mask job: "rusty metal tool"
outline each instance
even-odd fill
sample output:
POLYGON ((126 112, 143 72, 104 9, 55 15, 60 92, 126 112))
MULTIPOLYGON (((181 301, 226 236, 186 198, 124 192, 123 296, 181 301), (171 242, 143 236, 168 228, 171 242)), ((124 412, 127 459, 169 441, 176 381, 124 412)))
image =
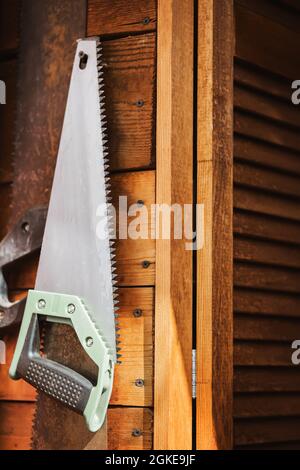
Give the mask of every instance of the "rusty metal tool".
POLYGON ((115 318, 117 307, 116 277, 112 231, 112 215, 106 141, 106 128, 104 107, 103 76, 101 61, 101 47, 97 37, 78 41, 73 67, 60 144, 35 288, 29 292, 19 336, 9 375, 14 379, 23 378, 42 392, 47 394, 84 416, 88 429, 93 432, 99 429, 103 424, 112 389, 114 365, 118 361, 115 318), (40 320, 70 325, 74 329, 82 347, 99 369, 96 383, 63 364, 47 359, 40 351, 40 320))
POLYGON ((22 318, 26 301, 26 298, 13 302, 9 301, 7 285, 3 271, 4 267, 37 250, 41 247, 45 225, 47 212, 46 206, 29 209, 0 243, 0 329, 7 328, 20 322, 22 318))

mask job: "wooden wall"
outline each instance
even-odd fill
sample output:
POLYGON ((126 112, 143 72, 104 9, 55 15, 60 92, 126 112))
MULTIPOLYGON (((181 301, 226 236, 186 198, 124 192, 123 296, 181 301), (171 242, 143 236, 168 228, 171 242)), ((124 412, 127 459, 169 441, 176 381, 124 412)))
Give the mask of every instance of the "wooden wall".
MULTIPOLYGON (((156 0, 136 0, 129 2, 122 0, 88 0, 87 36, 101 35, 103 41, 107 112, 109 127, 109 146, 113 173, 112 184, 115 199, 119 194, 128 195, 128 205, 140 200, 147 206, 155 202, 155 87, 156 51, 156 0)), ((108 418, 108 448, 113 449, 148 449, 152 448, 153 394, 153 317, 155 270, 155 240, 124 240, 117 244, 117 260, 120 290, 120 324, 122 336, 122 353, 124 363, 117 368, 114 388, 108 418), (135 309, 141 309, 141 316, 134 316, 135 309)), ((0 449, 9 448, 27 449, 30 444, 30 433, 35 397, 34 391, 23 382, 14 383, 6 378, 7 369, 1 366, 0 397, 0 449)), ((1 236, 5 233, 9 214, 9 188, 14 176, 11 170, 12 150, 12 135, 5 130, 12 127, 13 109, 1 113, 1 150, 5 144, 0 163, 0 230, 1 236)), ((33 286, 38 257, 32 257, 24 263, 20 263, 9 270, 7 278, 12 295, 33 286)), ((16 20, 17 14, 17 2, 6 2, 5 7, 11 16, 11 23, 15 25, 13 39, 7 34, 1 34, 0 54, 6 57, 6 52, 17 48, 16 20)), ((0 78, 8 76, 11 90, 14 86, 16 60, 15 53, 10 61, 2 60, 0 66, 0 78)), ((8 346, 8 363, 10 362, 17 332, 9 332, 7 336, 8 346)), ((14 93, 10 92, 9 103, 13 103, 14 93)), ((14 29, 9 28, 10 35, 14 29)))
POLYGON ((300 369, 291 364, 291 342, 300 337, 300 121, 300 108, 291 104, 291 82, 300 78, 300 5, 298 1, 237 0, 235 8, 236 34, 234 103, 235 107, 234 166, 234 401, 234 439, 236 448, 300 448, 300 369))
MULTIPOLYGON (((300 137, 300 109, 291 104, 291 81, 300 78, 299 40, 300 8, 296 0, 235 0, 236 37, 234 87, 234 257, 234 440, 235 448, 300 448, 300 370, 291 364, 291 342, 299 337, 300 325, 300 204, 300 137)), ((109 139, 115 197, 120 193, 129 195, 129 203, 141 200, 147 205, 155 201, 155 142, 156 0, 114 0, 88 0, 87 34, 103 36, 108 120, 111 124, 109 139)), ((151 241, 126 241, 118 242, 117 254, 121 290, 121 322, 124 364, 118 367, 108 420, 108 448, 113 449, 148 449, 152 447, 153 395, 153 315, 155 287, 155 244, 151 241), (136 317, 133 313, 136 308, 142 309, 142 317, 136 317), (138 388, 136 379, 143 379, 144 385, 138 388), (133 432, 136 428, 141 432, 137 437, 133 432)), ((18 40, 18 1, 0 2, 0 79, 5 80, 8 92, 7 105, 0 107, 0 238, 5 234, 10 216, 11 186, 13 182, 12 159, 18 40)), ((29 447, 31 423, 34 411, 35 393, 27 384, 7 380, 7 367, 0 366, 0 449, 25 449, 29 447)), ((37 259, 32 258, 10 270, 8 278, 11 295, 15 296, 33 286, 37 259)), ((17 331, 6 333, 8 364, 11 358, 17 331)))
MULTIPOLYGON (((19 41, 19 0, 14 0, 7 2, 1 1, 0 6, 0 79, 6 83, 6 105, 1 105, 0 112, 0 240, 4 236, 9 226, 9 220, 11 216, 11 210, 10 205, 12 196, 13 172, 13 140, 17 94, 17 68, 19 41)), ((16 338, 16 331, 12 330, 1 334, 1 339, 5 341, 7 349, 7 365, 0 365, 0 449, 17 449, 28 448, 30 443, 30 426, 33 412, 32 403, 34 396, 31 387, 23 382, 17 383, 8 380, 8 369, 16 338)))

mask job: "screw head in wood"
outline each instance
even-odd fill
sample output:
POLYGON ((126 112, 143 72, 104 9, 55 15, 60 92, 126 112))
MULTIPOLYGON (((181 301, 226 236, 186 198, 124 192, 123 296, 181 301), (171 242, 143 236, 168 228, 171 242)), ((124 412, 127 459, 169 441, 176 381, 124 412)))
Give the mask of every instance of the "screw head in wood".
POLYGON ((136 428, 135 427, 132 431, 132 436, 135 437, 140 437, 142 435, 142 431, 140 429, 136 428))
POLYGON ((144 105, 144 101, 143 100, 139 100, 135 103, 137 107, 143 107, 144 105))
POLYGON ((133 316, 136 318, 138 318, 142 316, 142 309, 138 308, 137 308, 133 310, 133 316))
POLYGON ((150 18, 149 17, 145 17, 142 21, 143 26, 144 25, 148 25, 150 22, 150 18))
POLYGON ((137 380, 136 378, 135 385, 138 387, 144 387, 144 380, 140 378, 138 378, 137 380))

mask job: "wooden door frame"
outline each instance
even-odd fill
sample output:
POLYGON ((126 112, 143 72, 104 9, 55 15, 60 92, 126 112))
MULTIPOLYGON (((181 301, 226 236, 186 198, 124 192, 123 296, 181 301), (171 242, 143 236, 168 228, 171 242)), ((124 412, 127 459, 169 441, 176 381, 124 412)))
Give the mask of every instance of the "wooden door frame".
POLYGON ((233 0, 198 0, 198 100, 197 197, 198 203, 204 205, 204 245, 197 255, 197 369, 196 444, 198 449, 232 449, 233 349, 233 224, 232 220, 233 208, 233 69, 234 43, 233 0))
MULTIPOLYGON (((192 390, 191 386, 192 328, 192 294, 193 252, 185 250, 185 240, 168 240, 158 239, 156 243, 156 291, 155 314, 155 358, 154 403, 154 449, 192 449, 192 390)), ((188 204, 193 202, 193 62, 194 26, 194 0, 158 0, 157 86, 157 141, 156 200, 157 204, 188 204)))
MULTIPOLYGON (((193 201, 193 166, 196 162, 197 196, 194 201, 202 205, 204 216, 203 226, 204 242, 203 248, 198 250, 196 257, 196 301, 194 308, 196 319, 197 362, 196 443, 197 449, 232 449, 233 347, 233 310, 232 306, 233 274, 233 67, 234 38, 233 0, 171 0, 158 0, 157 117, 157 177, 156 198, 158 204, 188 203, 193 201), (195 18, 198 14, 198 38, 194 43, 194 32, 195 18), (194 68, 194 46, 197 42, 197 72, 194 68), (197 118, 197 136, 193 133, 193 122, 197 118), (197 137, 196 152, 192 142, 197 137)), ((191 449, 193 420, 191 379, 193 334, 193 254, 184 249, 184 241, 158 239, 156 243, 155 359, 154 404, 154 449, 191 449)))

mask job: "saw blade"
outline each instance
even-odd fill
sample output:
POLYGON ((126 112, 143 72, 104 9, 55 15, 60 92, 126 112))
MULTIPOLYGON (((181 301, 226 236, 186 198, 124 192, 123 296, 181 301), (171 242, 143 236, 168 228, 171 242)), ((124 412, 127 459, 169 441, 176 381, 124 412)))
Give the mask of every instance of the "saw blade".
POLYGON ((110 188, 103 86, 103 72, 101 62, 101 46, 98 39, 91 38, 78 41, 71 79, 56 166, 35 288, 39 290, 81 296, 89 308, 93 320, 113 352, 113 360, 117 361, 116 346, 115 315, 117 299, 115 265, 112 235, 111 205, 110 188))

